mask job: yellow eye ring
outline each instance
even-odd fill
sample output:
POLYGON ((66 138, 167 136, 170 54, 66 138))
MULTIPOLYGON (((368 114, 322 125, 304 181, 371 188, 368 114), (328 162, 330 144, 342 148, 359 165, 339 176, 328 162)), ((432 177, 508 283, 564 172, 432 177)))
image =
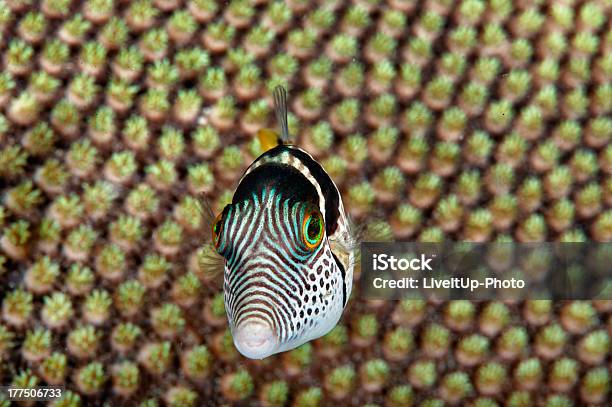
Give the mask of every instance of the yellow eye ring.
POLYGON ((221 214, 218 214, 214 221, 211 229, 212 235, 212 241, 216 249, 217 247, 217 250, 220 244, 220 237, 222 229, 222 214, 224 213, 219 213, 221 214))
POLYGON ((302 225, 302 231, 303 239, 304 243, 309 250, 314 250, 321 242, 323 238, 324 224, 321 214, 317 211, 312 211, 305 216, 302 225))

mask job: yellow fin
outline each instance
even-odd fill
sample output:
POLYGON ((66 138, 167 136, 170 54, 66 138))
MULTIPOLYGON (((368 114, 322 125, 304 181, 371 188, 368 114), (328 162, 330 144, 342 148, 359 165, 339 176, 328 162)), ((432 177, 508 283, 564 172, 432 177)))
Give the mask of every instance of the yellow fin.
POLYGON ((262 129, 257 132, 257 136, 261 145, 262 151, 267 151, 275 147, 280 144, 278 134, 272 130, 268 129, 262 129))

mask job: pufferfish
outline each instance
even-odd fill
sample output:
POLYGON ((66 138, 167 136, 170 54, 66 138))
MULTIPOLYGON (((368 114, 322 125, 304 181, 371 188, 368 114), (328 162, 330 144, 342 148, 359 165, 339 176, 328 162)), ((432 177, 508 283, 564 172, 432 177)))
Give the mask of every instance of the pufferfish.
POLYGON ((290 143, 287 116, 287 95, 284 88, 278 87, 273 92, 275 113, 281 129, 281 136, 270 130, 261 130, 258 134, 262 146, 268 149, 248 167, 238 184, 231 201, 216 218, 212 225, 212 241, 217 251, 224 259, 224 274, 223 283, 225 307, 234 343, 239 352, 248 358, 261 359, 277 353, 287 351, 326 334, 336 325, 341 316, 351 292, 354 262, 354 240, 338 188, 320 164, 304 150, 290 143))

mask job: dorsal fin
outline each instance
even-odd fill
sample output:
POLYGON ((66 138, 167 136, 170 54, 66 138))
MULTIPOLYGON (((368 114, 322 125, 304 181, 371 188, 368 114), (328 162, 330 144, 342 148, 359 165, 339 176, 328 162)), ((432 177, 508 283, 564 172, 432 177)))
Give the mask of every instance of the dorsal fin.
POLYGON ((275 114, 281 130, 281 139, 283 144, 288 143, 289 139, 288 121, 287 98, 287 91, 283 86, 279 85, 274 88, 273 92, 274 106, 275 114))

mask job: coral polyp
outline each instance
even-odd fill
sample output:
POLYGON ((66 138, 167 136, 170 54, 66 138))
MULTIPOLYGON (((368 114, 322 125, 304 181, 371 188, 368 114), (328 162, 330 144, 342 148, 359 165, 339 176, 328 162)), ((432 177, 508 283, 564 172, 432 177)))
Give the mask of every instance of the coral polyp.
MULTIPOLYGON (((288 352, 255 362, 243 358, 234 347, 227 327, 219 274, 208 259, 210 232, 203 203, 218 211, 228 202, 245 168, 263 152, 256 131, 274 125, 272 90, 282 84, 290 92, 289 128, 295 142, 319 160, 337 184, 349 214, 365 230, 379 229, 395 240, 425 241, 462 240, 481 242, 612 242, 612 58, 612 6, 609 1, 407 0, 302 1, 240 0, 32 1, 0 0, 0 383, 23 387, 64 385, 65 397, 48 406, 168 406, 235 405, 288 406, 426 406, 611 405, 610 367, 612 308, 607 300, 489 302, 409 300, 381 302, 364 300, 357 279, 343 319, 328 335, 288 352)), ((14 405, 0 396, 0 406, 14 405)))

